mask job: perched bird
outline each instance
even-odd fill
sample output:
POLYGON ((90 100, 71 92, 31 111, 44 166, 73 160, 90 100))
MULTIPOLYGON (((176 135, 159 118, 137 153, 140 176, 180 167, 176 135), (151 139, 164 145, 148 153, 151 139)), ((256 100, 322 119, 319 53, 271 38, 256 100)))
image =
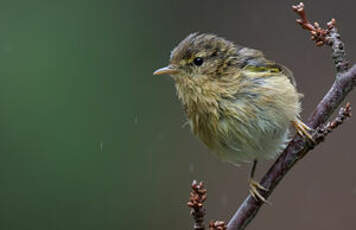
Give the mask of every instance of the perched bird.
POLYGON ((264 197, 259 193, 259 189, 266 189, 253 179, 254 172, 258 159, 271 159, 277 156, 284 148, 289 138, 289 128, 292 124, 299 134, 312 140, 310 129, 299 118, 301 107, 300 100, 302 95, 297 92, 292 72, 284 66, 266 59, 261 51, 237 45, 213 34, 203 34, 193 33, 188 36, 175 47, 171 53, 169 66, 155 70, 154 75, 168 74, 174 79, 178 97, 182 102, 188 121, 193 133, 197 136, 221 159, 236 165, 242 162, 254 162, 249 180, 250 192, 253 197, 266 201, 264 197))

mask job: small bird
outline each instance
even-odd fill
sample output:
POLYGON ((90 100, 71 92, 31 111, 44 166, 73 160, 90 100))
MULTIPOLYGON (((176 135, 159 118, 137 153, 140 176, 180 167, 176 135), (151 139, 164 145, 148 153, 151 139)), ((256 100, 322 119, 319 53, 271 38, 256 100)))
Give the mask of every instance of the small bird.
POLYGON ((161 75, 168 74, 174 79, 178 97, 182 103, 190 126, 193 133, 200 138, 203 143, 222 160, 237 165, 243 162, 253 162, 249 180, 249 192, 254 198, 267 202, 258 190, 267 190, 253 179, 255 169, 258 159, 273 159, 284 149, 289 139, 289 129, 292 124, 301 136, 314 140, 310 134, 311 129, 299 119, 301 108, 300 100, 302 95, 297 92, 295 81, 292 72, 284 66, 267 59, 261 51, 237 45, 213 34, 193 33, 188 36, 175 47, 171 53, 169 65, 155 71, 153 75, 161 75))

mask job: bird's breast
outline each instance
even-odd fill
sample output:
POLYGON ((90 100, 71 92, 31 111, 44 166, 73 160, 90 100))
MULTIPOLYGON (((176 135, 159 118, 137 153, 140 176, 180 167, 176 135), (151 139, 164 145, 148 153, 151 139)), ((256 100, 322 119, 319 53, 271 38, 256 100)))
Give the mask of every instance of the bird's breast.
POLYGON ((213 148, 215 144, 216 138, 218 131, 219 122, 221 115, 219 105, 219 96, 215 93, 206 88, 202 87, 201 85, 187 84, 176 84, 178 98, 180 99, 183 105, 188 121, 193 133, 199 137, 208 147, 213 148))

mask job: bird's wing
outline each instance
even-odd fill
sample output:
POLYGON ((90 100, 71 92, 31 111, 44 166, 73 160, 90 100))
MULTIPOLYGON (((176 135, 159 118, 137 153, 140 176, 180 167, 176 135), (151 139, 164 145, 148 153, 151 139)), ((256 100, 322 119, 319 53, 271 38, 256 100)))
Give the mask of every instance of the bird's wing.
POLYGON ((283 65, 276 63, 273 62, 265 58, 262 52, 261 51, 249 48, 243 48, 238 51, 238 56, 242 57, 240 60, 240 68, 246 70, 253 72, 260 73, 269 73, 265 75, 267 76, 276 75, 273 73, 280 74, 281 76, 285 76, 289 79, 293 86, 296 86, 296 84, 292 71, 283 65))

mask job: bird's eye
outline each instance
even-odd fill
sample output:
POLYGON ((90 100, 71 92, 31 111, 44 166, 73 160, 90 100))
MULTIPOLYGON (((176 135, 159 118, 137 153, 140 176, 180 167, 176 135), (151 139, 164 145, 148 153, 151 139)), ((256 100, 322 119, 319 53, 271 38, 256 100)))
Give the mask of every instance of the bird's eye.
POLYGON ((201 66, 203 63, 203 58, 199 57, 196 57, 193 61, 196 66, 201 66))

